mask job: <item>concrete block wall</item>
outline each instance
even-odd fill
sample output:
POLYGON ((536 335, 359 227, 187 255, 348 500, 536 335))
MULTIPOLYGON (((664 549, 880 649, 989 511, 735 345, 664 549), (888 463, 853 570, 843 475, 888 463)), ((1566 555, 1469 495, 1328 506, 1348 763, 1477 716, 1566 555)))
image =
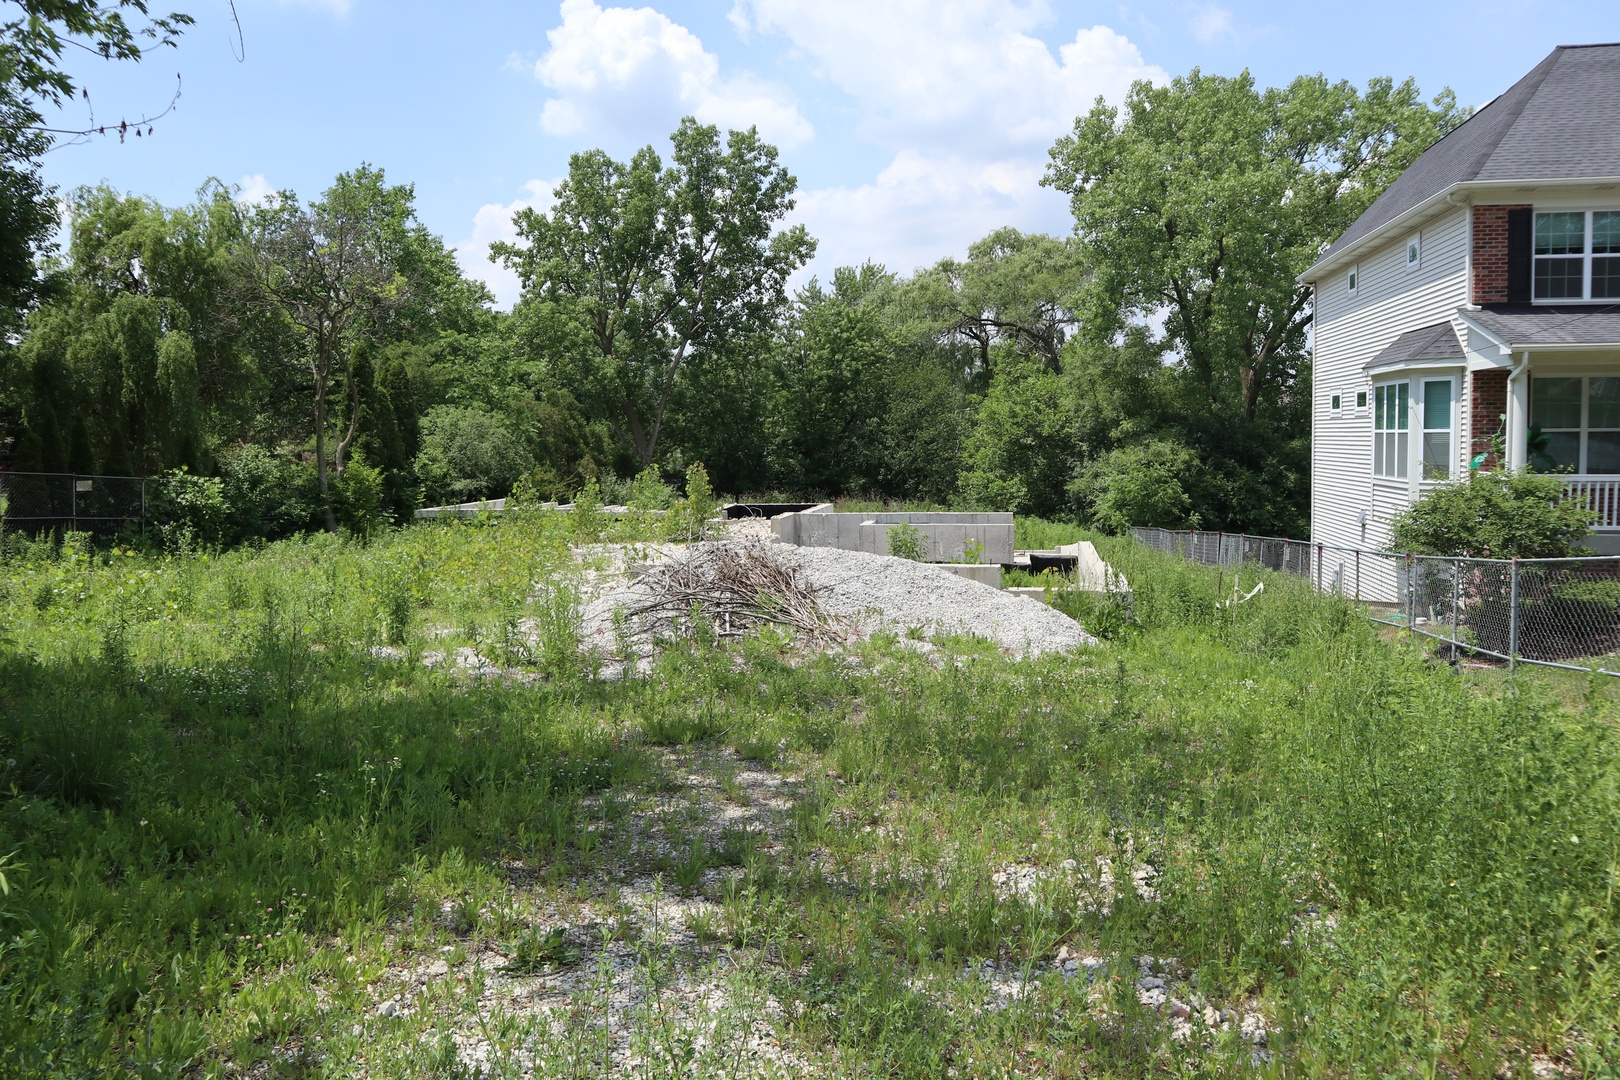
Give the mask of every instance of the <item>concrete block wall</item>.
POLYGON ((963 563, 968 541, 977 541, 984 549, 979 561, 993 565, 1012 563, 1014 540, 1013 515, 1009 513, 836 513, 828 503, 802 512, 780 515, 771 520, 772 532, 785 542, 803 546, 828 547, 888 555, 887 531, 897 524, 909 524, 918 529, 927 544, 926 561, 938 563, 963 563))

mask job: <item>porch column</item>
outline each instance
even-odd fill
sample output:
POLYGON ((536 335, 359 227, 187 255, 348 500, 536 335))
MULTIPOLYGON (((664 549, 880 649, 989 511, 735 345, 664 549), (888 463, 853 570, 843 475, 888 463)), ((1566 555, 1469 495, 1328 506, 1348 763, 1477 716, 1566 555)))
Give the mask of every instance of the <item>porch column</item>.
POLYGON ((1515 470, 1524 468, 1527 461, 1527 446, 1529 407, 1529 352, 1525 351, 1509 375, 1507 419, 1505 435, 1507 444, 1508 467, 1515 470))

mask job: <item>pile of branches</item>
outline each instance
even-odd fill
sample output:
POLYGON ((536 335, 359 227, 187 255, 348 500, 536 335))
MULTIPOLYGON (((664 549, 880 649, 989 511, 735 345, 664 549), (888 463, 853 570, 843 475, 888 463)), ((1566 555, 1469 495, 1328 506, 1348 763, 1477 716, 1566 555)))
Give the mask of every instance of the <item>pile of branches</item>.
POLYGON ((806 639, 830 639, 838 636, 835 624, 820 607, 816 590, 800 568, 778 560, 766 545, 721 543, 690 548, 679 556, 648 571, 637 583, 637 591, 645 598, 625 610, 640 628, 657 636, 682 636, 708 629, 718 638, 735 637, 766 624, 787 628, 806 639))

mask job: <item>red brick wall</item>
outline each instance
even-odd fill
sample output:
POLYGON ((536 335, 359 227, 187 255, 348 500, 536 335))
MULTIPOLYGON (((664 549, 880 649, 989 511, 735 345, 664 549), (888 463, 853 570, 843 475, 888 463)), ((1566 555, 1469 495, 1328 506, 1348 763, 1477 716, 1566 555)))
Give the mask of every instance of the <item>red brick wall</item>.
POLYGON ((1472 267, 1471 302, 1475 304, 1502 303, 1508 301, 1508 211, 1516 209, 1528 209, 1528 206, 1506 205, 1473 206, 1472 233, 1472 267))
MULTIPOLYGON (((1501 427, 1501 417, 1506 411, 1508 374, 1507 369, 1490 369, 1473 372, 1470 383, 1470 441, 1468 453, 1469 458, 1481 453, 1488 453, 1492 450, 1491 441, 1501 427)), ((1499 464, 1493 453, 1481 467, 1487 470, 1497 468, 1499 464)))

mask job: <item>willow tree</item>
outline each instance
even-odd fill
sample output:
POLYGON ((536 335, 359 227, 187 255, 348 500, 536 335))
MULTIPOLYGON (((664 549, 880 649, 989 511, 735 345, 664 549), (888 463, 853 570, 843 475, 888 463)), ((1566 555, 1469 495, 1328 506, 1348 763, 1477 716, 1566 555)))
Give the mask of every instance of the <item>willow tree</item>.
POLYGON ((492 255, 519 272, 526 304, 538 306, 575 395, 592 402, 644 465, 654 462, 671 399, 685 365, 732 342, 750 339, 768 329, 785 302, 786 279, 812 256, 815 244, 802 227, 777 228, 794 206, 795 178, 778 162, 777 148, 761 140, 754 129, 729 132, 723 146, 719 130, 686 117, 672 136, 672 159, 668 168, 650 145, 621 163, 599 149, 574 155, 549 211, 523 209, 514 219, 521 242, 492 244, 492 255))

